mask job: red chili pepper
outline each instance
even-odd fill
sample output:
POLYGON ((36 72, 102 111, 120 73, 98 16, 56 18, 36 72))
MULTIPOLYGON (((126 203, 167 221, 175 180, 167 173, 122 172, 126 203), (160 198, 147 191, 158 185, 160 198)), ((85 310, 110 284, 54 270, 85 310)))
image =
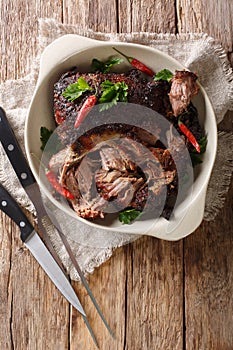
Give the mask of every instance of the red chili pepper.
POLYGON ((97 101, 97 97, 94 95, 91 96, 90 95, 84 103, 79 112, 74 125, 74 128, 78 128, 81 123, 85 118, 92 108, 93 108, 97 101))
POLYGON ((113 48, 113 49, 126 58, 131 65, 141 71, 152 77, 155 76, 155 73, 149 68, 144 64, 138 60, 132 57, 130 57, 126 55, 114 47, 113 48))
POLYGON ((64 196, 64 197, 69 199, 73 199, 75 198, 73 194, 69 191, 63 187, 62 186, 58 181, 55 174, 51 171, 50 170, 46 172, 46 176, 48 180, 52 185, 55 190, 60 194, 64 196))
POLYGON ((183 133, 188 139, 195 148, 196 149, 199 154, 201 150, 200 151, 200 146, 195 137, 192 133, 180 120, 179 118, 178 123, 178 125, 180 129, 183 133))

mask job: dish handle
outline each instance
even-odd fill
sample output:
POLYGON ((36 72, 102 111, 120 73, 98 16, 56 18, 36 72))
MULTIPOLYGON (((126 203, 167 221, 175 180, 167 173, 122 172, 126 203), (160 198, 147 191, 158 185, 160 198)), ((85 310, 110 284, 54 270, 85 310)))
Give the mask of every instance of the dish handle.
POLYGON ((87 48, 90 46, 98 45, 99 44, 97 40, 91 39, 81 36, 74 34, 68 34, 63 36, 56 39, 46 47, 41 56, 40 63, 40 68, 38 80, 38 85, 42 81, 45 76, 51 71, 58 62, 61 62, 66 59, 73 54, 75 50, 79 51, 87 48))
POLYGON ((189 209, 185 208, 177 213, 175 218, 167 221, 161 221, 156 225, 152 226, 146 234, 147 235, 151 236, 168 241, 176 241, 186 237, 187 236, 192 233, 198 228, 202 221, 204 216, 205 204, 207 188, 207 184, 202 191, 188 208, 189 209))

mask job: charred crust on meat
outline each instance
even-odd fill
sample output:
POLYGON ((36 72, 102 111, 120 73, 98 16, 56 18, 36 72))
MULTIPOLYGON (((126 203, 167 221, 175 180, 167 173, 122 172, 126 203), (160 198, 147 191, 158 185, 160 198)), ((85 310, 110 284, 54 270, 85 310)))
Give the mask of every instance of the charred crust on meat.
MULTIPOLYGON (((125 208, 133 208, 141 211, 145 210, 169 219, 176 203, 178 188, 178 179, 176 166, 169 150, 160 140, 160 128, 156 123, 156 118, 152 121, 145 117, 140 128, 126 123, 111 123, 111 114, 114 110, 103 112, 105 123, 87 130, 81 125, 78 133, 73 127, 78 112, 87 98, 95 92, 98 98, 102 92, 101 83, 108 79, 114 83, 124 81, 128 86, 128 103, 144 106, 160 114, 168 120, 184 138, 178 127, 177 116, 179 115, 198 140, 204 134, 199 123, 197 110, 190 101, 199 89, 196 83, 197 77, 194 73, 186 71, 176 71, 171 83, 163 81, 146 80, 138 70, 133 69, 126 73, 82 73, 75 67, 63 74, 54 86, 54 118, 59 127, 57 133, 65 149, 52 157, 50 161, 51 168, 59 175, 62 185, 75 195, 75 199, 70 201, 70 205, 80 217, 88 219, 105 218, 106 204, 118 210, 125 208), (79 77, 83 77, 92 89, 87 91, 80 97, 74 101, 70 102, 62 95, 67 86, 76 82, 79 77), (140 150, 137 145, 145 146, 153 159, 149 161, 144 157, 140 155, 140 150), (129 140, 130 147, 121 144, 121 140, 129 140), (128 203, 126 194, 132 197, 128 203), (119 144, 114 145, 114 140, 119 140, 119 144), (153 130, 157 132, 153 133, 146 130, 153 130), (137 164, 132 160, 137 159, 137 164), (146 124, 150 124, 148 129, 146 124)), ((176 143, 177 151, 173 154, 179 157, 183 147, 176 143)), ((186 141, 189 148, 191 145, 186 141)))

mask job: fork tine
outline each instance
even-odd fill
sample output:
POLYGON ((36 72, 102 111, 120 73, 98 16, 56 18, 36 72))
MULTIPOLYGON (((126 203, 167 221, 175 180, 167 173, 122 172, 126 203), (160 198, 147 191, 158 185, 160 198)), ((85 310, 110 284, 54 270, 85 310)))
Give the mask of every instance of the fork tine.
POLYGON ((57 222, 56 228, 63 243, 75 268, 79 275, 81 280, 91 299, 95 307, 103 322, 105 326, 109 332, 113 339, 115 339, 114 335, 103 314, 101 311, 99 306, 92 292, 89 287, 86 279, 84 276, 78 263, 71 248, 67 239, 65 236, 58 227, 59 225, 57 222))
POLYGON ((99 349, 99 346, 96 339, 93 331, 87 318, 87 316, 86 318, 83 314, 82 317, 86 325, 93 340, 97 348, 99 349))

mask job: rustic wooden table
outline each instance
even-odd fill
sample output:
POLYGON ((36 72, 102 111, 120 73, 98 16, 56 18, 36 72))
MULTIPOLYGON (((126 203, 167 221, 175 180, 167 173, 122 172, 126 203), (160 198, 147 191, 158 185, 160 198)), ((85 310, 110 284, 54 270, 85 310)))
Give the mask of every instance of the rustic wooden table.
MULTIPOLYGON (((90 286, 116 336, 115 342, 111 339, 93 308, 85 291, 78 283, 74 284, 87 313, 102 350, 176 350, 186 349, 207 350, 233 350, 233 262, 232 197, 233 191, 231 187, 224 207, 213 223, 204 223, 188 238, 172 243, 148 237, 143 238, 133 243, 116 250, 112 258, 94 272, 90 279, 90 286)), ((14 1, 0 1, 0 31, 1 35, 0 54, 0 81, 20 77, 27 73, 31 63, 36 54, 37 17, 51 17, 66 23, 78 23, 87 28, 103 32, 125 32, 142 31, 175 33, 190 32, 205 32, 219 40, 231 57, 233 37, 233 0, 216 1, 206 0, 94 0, 70 0, 50 1, 40 0, 14 1)), ((5 215, 1 214, 0 251, 0 349, 5 350, 11 349, 34 350, 46 349, 57 350, 91 350, 95 348, 91 338, 80 315, 70 307, 19 240, 19 230, 5 215)), ((232 130, 231 116, 229 112, 220 128, 227 130, 232 130)))

